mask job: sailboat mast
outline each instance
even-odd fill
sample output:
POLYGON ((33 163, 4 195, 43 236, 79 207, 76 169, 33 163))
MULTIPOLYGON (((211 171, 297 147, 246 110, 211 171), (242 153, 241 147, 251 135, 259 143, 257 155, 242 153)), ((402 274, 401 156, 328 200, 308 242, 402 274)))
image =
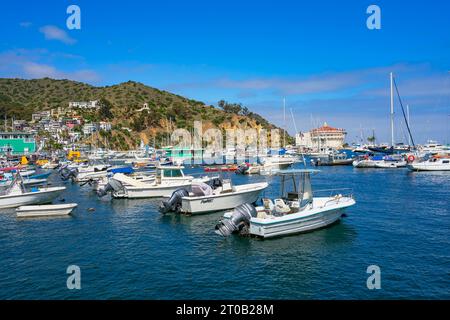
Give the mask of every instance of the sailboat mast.
POLYGON ((283 147, 286 147, 286 143, 285 139, 286 137, 286 120, 285 103, 285 98, 283 98, 283 113, 284 123, 283 140, 283 147))
POLYGON ((393 74, 391 71, 390 76, 390 116, 391 134, 391 146, 394 146, 394 95, 393 78, 393 74))
POLYGON ((293 113, 292 108, 290 108, 290 112, 294 126, 295 132, 296 135, 298 132, 295 120, 293 113))
MULTIPOLYGON (((407 110, 407 125, 410 129, 410 116, 409 105, 406 106, 407 110)), ((412 136, 408 135, 408 145, 411 146, 411 137, 412 136)))

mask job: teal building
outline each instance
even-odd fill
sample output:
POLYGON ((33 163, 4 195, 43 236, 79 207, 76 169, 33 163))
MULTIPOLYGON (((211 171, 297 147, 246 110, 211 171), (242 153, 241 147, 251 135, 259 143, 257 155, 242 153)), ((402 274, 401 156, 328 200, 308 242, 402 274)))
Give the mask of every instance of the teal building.
POLYGON ((22 155, 34 153, 36 150, 36 142, 34 134, 19 132, 0 132, 0 154, 22 155))

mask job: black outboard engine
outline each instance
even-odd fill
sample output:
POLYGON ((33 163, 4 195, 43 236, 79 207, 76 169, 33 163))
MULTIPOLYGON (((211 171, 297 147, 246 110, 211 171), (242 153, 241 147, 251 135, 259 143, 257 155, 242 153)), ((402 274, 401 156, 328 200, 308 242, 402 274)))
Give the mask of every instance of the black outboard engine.
POLYGON ((189 191, 184 188, 179 188, 173 192, 170 198, 166 201, 162 201, 160 205, 159 210, 161 213, 165 214, 169 212, 175 212, 179 213, 181 208, 182 202, 182 197, 189 196, 189 191))
POLYGON ((228 219, 224 219, 218 223, 215 227, 215 232, 220 235, 226 237, 230 235, 234 232, 240 232, 244 235, 248 230, 252 216, 256 217, 257 213, 255 207, 247 203, 245 203, 235 208, 230 218, 228 219))
POLYGON ((104 188, 97 190, 97 194, 99 197, 103 197, 104 196, 109 192, 122 190, 123 188, 123 187, 122 183, 114 179, 110 179, 109 181, 104 188))
POLYGON ((62 168, 61 168, 59 172, 62 180, 65 181, 69 180, 67 179, 71 179, 73 180, 76 178, 77 174, 78 173, 76 169, 72 170, 70 170, 67 166, 62 168))
POLYGON ((249 169, 249 168, 245 163, 240 165, 239 165, 235 172, 237 174, 242 174, 242 175, 246 174, 246 173, 249 169))

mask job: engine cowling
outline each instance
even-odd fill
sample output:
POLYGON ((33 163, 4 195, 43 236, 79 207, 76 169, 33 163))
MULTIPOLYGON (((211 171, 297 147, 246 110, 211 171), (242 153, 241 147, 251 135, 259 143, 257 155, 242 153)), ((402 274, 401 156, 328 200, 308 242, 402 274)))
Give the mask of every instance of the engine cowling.
POLYGON ((169 212, 180 212, 181 207, 182 203, 182 198, 186 196, 189 196, 189 192, 185 188, 181 188, 174 191, 171 196, 167 201, 162 201, 160 205, 159 210, 161 213, 165 214, 169 212))
POLYGON ((248 203, 245 203, 235 208, 230 218, 228 219, 224 219, 217 224, 215 228, 215 232, 220 235, 226 237, 232 234, 232 233, 237 232, 243 229, 248 229, 252 217, 257 215, 257 212, 254 206, 248 203))

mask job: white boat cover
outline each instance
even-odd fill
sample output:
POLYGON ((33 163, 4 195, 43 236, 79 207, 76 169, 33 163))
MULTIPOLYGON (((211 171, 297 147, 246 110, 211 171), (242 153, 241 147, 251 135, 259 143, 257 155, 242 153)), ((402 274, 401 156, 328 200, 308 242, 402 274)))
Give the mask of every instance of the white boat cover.
POLYGON ((118 180, 116 181, 122 182, 134 187, 147 187, 150 185, 147 183, 145 183, 137 180, 133 178, 127 176, 121 173, 116 173, 115 175, 114 173, 113 179, 118 180))
POLYGON ((192 186, 192 191, 195 197, 196 196, 208 196, 213 194, 213 190, 211 186, 205 183, 201 182, 199 183, 193 183, 192 186))

